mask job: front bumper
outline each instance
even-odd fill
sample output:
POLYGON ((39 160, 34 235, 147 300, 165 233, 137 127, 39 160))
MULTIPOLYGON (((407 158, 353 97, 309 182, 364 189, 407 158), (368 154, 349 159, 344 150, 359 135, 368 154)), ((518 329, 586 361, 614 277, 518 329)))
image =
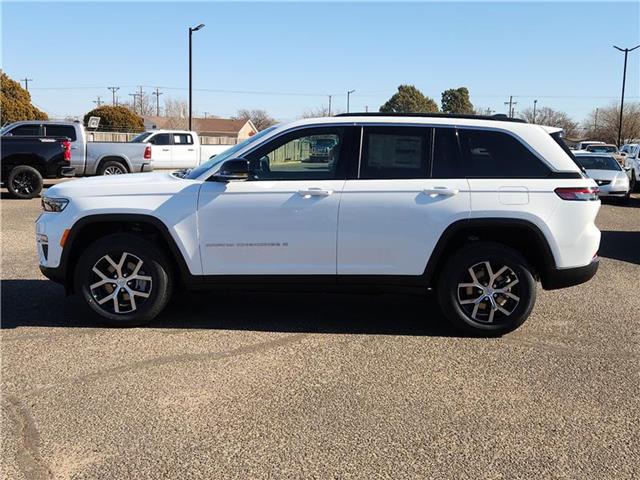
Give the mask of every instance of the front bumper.
POLYGON ((581 267, 563 269, 559 269, 555 268, 546 272, 541 279, 542 285, 545 290, 553 290, 578 285, 586 282, 595 276, 599 266, 599 257, 594 257, 589 265, 581 267))

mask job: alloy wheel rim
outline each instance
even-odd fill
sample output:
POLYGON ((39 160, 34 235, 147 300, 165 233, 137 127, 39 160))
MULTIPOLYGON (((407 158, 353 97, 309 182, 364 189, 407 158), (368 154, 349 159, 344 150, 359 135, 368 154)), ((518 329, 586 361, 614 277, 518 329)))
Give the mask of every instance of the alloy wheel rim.
POLYGON ((126 314, 134 312, 143 306, 149 297, 152 289, 152 277, 146 272, 144 263, 139 257, 127 252, 122 252, 117 262, 108 254, 100 258, 94 265, 92 269, 92 282, 89 287, 92 296, 98 306, 109 313, 120 314, 126 314))
POLYGON ((14 177, 12 181, 12 186, 14 190, 18 193, 23 194, 32 194, 35 190, 35 177, 31 174, 27 172, 21 172, 14 177))
POLYGON ((520 303, 520 282, 514 271, 506 265, 502 265, 495 269, 489 261, 482 261, 468 268, 464 275, 464 281, 457 284, 457 299, 460 306, 465 313, 472 321, 482 324, 493 324, 508 320, 520 303))
POLYGON ((108 166, 104 171, 104 175, 116 175, 123 174, 124 172, 122 168, 117 166, 108 166))

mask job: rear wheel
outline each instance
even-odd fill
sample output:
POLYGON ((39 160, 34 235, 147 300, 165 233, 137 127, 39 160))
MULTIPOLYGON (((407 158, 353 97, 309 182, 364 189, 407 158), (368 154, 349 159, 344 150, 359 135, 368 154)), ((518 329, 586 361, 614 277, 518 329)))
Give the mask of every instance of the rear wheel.
POLYGON ((43 185, 43 179, 40 173, 35 168, 24 165, 13 167, 8 176, 6 186, 10 194, 21 199, 29 199, 37 197, 41 192, 43 185))
POLYGON ((91 244, 80 257, 75 273, 76 291, 80 292, 89 306, 96 312, 115 326, 134 326, 146 323, 158 315, 165 306, 171 294, 172 286, 169 264, 164 255, 151 243, 141 237, 128 234, 114 234, 105 237, 91 244))
POLYGON ((518 328, 529 316, 535 303, 536 290, 535 281, 526 260, 516 251, 504 245, 486 242, 480 242, 466 246, 454 254, 447 262, 443 269, 438 282, 438 297, 440 305, 447 319, 458 329, 466 333, 482 336, 492 336, 505 334, 518 328))
POLYGON ((128 173, 127 167, 122 163, 118 161, 112 160, 111 161, 107 161, 102 164, 98 173, 100 175, 115 175, 124 174, 128 173))

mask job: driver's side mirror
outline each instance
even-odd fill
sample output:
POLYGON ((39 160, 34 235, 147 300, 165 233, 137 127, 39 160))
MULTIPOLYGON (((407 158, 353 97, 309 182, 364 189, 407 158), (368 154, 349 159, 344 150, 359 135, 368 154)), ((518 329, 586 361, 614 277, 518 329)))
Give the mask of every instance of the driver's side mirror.
POLYGON ((240 158, 236 158, 225 161, 221 166, 215 176, 215 180, 218 181, 225 182, 235 180, 247 180, 249 176, 249 163, 246 159, 240 158))

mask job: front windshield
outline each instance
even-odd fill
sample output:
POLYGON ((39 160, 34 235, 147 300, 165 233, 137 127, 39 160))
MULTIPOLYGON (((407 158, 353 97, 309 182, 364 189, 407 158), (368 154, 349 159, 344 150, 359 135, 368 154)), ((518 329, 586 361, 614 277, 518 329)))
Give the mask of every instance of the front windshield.
POLYGON ((253 143, 256 142, 275 129, 278 126, 272 126, 252 136, 219 154, 212 157, 206 162, 188 172, 185 178, 190 179, 195 179, 207 171, 218 165, 222 162, 228 159, 234 158, 238 152, 253 143))
POLYGON ((154 132, 143 132, 135 137, 129 142, 132 143, 141 143, 146 141, 146 139, 154 132))
POLYGON ((601 153, 616 153, 616 149, 617 150, 615 146, 601 145, 591 145, 587 147, 588 152, 601 153))
POLYGON ((620 167, 617 161, 613 157, 601 155, 602 156, 583 156, 581 155, 576 157, 578 162, 584 169, 589 170, 604 170, 621 171, 620 167))

